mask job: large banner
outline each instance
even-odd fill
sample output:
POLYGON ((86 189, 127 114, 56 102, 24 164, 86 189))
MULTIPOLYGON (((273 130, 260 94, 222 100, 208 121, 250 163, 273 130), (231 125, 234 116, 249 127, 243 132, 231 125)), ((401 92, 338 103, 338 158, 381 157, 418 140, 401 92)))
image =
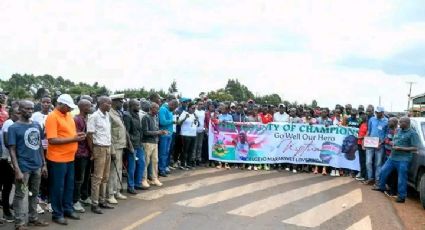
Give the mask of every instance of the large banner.
POLYGON ((209 158, 216 161, 236 163, 268 164, 279 163, 304 164, 331 166, 337 168, 345 168, 359 171, 359 161, 357 149, 357 143, 358 129, 338 126, 330 126, 302 124, 278 123, 260 124, 262 123, 244 123, 222 122, 218 124, 210 124, 209 135, 209 158))

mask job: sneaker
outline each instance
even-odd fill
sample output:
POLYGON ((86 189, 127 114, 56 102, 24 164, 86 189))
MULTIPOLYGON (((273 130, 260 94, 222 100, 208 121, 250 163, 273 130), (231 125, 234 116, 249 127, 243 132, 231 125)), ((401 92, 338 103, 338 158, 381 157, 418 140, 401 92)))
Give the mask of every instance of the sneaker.
POLYGON ((335 170, 331 170, 330 176, 334 177, 335 175, 336 177, 336 171, 335 170))
POLYGON ((221 169, 222 168, 222 164, 220 162, 216 167, 217 169, 221 169))
POLYGON ((158 179, 157 179, 153 181, 152 184, 153 185, 160 187, 163 185, 158 179))
POLYGON ((258 170, 257 166, 254 166, 253 169, 254 171, 258 171, 258 170))
POLYGON ((362 182, 366 185, 374 185, 375 181, 373 180, 366 180, 362 182))
POLYGON ((40 214, 44 214, 45 212, 43 208, 41 208, 41 207, 38 203, 37 206, 37 213, 40 214))
POLYGON ((225 169, 230 169, 230 167, 228 163, 225 163, 225 169))
POLYGON ((265 166, 264 164, 264 170, 269 171, 270 171, 270 166, 266 164, 265 166))
POLYGON ((340 172, 337 170, 336 169, 335 176, 338 177, 340 176, 340 172))
POLYGON ((290 170, 290 168, 288 167, 284 169, 289 172, 290 170))
POLYGON ((142 187, 145 188, 149 188, 150 186, 148 182, 146 181, 148 180, 142 180, 142 187))
POLYGON ((295 169, 292 170, 293 173, 297 173, 297 170, 295 169))
POLYGON ((365 178, 361 177, 356 177, 355 179, 358 181, 365 181, 365 178))
POLYGON ((384 194, 389 197, 392 198, 397 198, 397 194, 395 194, 390 191, 385 191, 384 194))
POLYGON ((403 198, 397 197, 396 202, 399 203, 405 203, 405 199, 403 198))
POLYGON ((248 166, 247 170, 252 170, 252 166, 248 166))
POLYGON ((177 167, 169 166, 168 169, 171 170, 175 170, 176 168, 177 167))
POLYGON ((12 214, 8 215, 3 215, 4 220, 9 223, 13 223, 15 219, 15 216, 12 214))
POLYGON ((108 203, 111 204, 118 204, 118 202, 115 198, 114 196, 110 196, 107 200, 108 203))
POLYGON ((127 200, 127 197, 119 192, 115 195, 115 197, 116 199, 121 200, 127 200))
POLYGON ((75 211, 80 213, 84 213, 85 211, 84 207, 82 206, 80 202, 75 202, 77 203, 74 203, 73 207, 75 211))
POLYGON ((46 207, 46 209, 49 213, 53 213, 53 209, 52 208, 51 203, 48 203, 46 207))
POLYGON ((356 174, 355 178, 362 178, 360 171, 358 174, 357 172, 357 176, 356 174))
POLYGON ((89 196, 88 198, 84 200, 80 199, 80 203, 86 206, 88 206, 92 204, 92 202, 89 196))

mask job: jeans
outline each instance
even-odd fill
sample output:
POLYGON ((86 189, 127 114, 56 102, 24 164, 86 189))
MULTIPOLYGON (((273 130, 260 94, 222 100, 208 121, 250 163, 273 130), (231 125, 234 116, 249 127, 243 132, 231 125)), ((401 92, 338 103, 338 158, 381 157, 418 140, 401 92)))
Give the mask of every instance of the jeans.
POLYGON ((376 179, 374 180, 378 181, 380 180, 380 173, 382 165, 384 154, 384 148, 381 147, 377 149, 373 148, 367 148, 366 151, 366 162, 367 174, 368 180, 376 179), (374 166, 373 164, 374 161, 374 166))
POLYGON ((407 185, 408 171, 410 166, 410 162, 406 161, 394 161, 390 159, 388 159, 382 168, 382 170, 380 176, 381 180, 379 182, 379 186, 381 190, 385 190, 386 181, 393 170, 397 170, 398 174, 398 194, 399 198, 404 199, 406 198, 407 194, 407 185))
POLYGON ((86 200, 89 196, 89 178, 91 173, 90 170, 91 166, 91 162, 89 157, 76 157, 74 162, 75 166, 75 180, 73 202, 75 203, 79 201, 80 199, 82 200, 86 200))
POLYGON ((10 206, 10 196, 14 179, 15 178, 14 171, 7 159, 1 159, 0 162, 0 185, 2 196, 2 202, 1 204, 3 208, 3 214, 6 215, 11 215, 10 206))
POLYGON ((48 168, 49 180, 49 197, 53 211, 52 216, 53 219, 64 218, 64 213, 69 214, 74 212, 73 205, 74 176, 75 170, 74 162, 69 162, 65 163, 48 161, 49 170, 48 168))
POLYGON ((158 163, 159 167, 159 172, 161 173, 165 173, 167 166, 168 168, 168 164, 170 157, 170 149, 172 138, 172 134, 167 134, 169 135, 164 135, 160 136, 159 141, 158 163))
POLYGON ((93 170, 91 182, 91 195, 92 205, 96 205, 100 203, 104 203, 106 200, 106 195, 107 183, 109 179, 110 166, 111 162, 111 146, 93 146, 93 170))
POLYGON ((151 179, 154 181, 158 179, 158 144, 154 143, 143 143, 144 148, 145 152, 145 160, 146 166, 144 170, 143 179, 145 181, 147 181, 147 172, 148 168, 147 165, 151 165, 152 170, 151 179))
POLYGON ((134 187, 141 187, 141 184, 145 168, 145 155, 142 147, 136 147, 134 153, 129 153, 128 156, 128 176, 127 181, 128 185, 128 189, 134 189, 134 187), (139 158, 136 161, 135 157, 139 158))
POLYGON ((37 196, 39 192, 39 188, 41 180, 41 169, 37 170, 23 173, 24 178, 22 182, 15 181, 15 193, 14 197, 13 204, 15 215, 15 225, 24 225, 26 221, 26 215, 24 205, 24 198, 29 191, 33 194, 30 196, 28 196, 29 221, 34 221, 38 219, 37 208, 38 201, 37 196))
POLYGON ((363 150, 363 149, 362 145, 358 145, 359 162, 360 164, 360 174, 362 178, 368 179, 367 176, 366 159, 366 150, 363 150))
POLYGON ((197 133, 196 139, 195 141, 195 145, 193 157, 191 160, 195 162, 195 161, 200 162, 202 161, 202 151, 204 136, 204 132, 200 132, 202 133, 197 133))
POLYGON ((119 193, 122 188, 121 186, 122 184, 122 165, 123 165, 122 161, 123 153, 123 149, 116 149, 115 152, 115 160, 111 160, 110 172, 108 184, 107 194, 110 198, 111 197, 115 194, 119 193))

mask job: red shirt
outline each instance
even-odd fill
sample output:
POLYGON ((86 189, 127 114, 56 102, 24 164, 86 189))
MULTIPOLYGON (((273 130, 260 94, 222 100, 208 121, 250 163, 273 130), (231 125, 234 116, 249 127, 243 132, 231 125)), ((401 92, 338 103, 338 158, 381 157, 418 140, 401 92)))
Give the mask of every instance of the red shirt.
POLYGON ((0 127, 2 127, 4 122, 9 118, 9 115, 4 106, 1 106, 0 111, 0 127))
POLYGON ((273 121, 273 117, 272 115, 267 113, 267 114, 264 115, 262 112, 261 114, 259 114, 261 121, 263 124, 267 124, 273 121))
POLYGON ((360 144, 360 146, 363 142, 363 140, 367 133, 368 129, 367 122, 363 122, 360 126, 359 128, 358 135, 358 144, 360 144))

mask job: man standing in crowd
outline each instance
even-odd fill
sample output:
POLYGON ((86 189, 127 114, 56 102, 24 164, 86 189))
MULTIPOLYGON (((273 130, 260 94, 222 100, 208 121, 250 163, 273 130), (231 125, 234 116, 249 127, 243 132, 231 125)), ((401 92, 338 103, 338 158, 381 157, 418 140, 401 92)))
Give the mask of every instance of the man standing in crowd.
POLYGON ((7 102, 8 96, 7 98, 8 92, 4 92, 1 88, 0 90, 0 128, 1 128, 3 124, 9 117, 9 115, 7 111, 7 102))
POLYGON ((74 103, 70 95, 66 94, 62 94, 58 97, 56 109, 48 115, 45 126, 48 143, 47 156, 49 172, 49 198, 53 209, 52 220, 57 223, 63 225, 67 225, 67 222, 64 218, 64 216, 74 219, 79 219, 73 208, 73 201, 74 179, 75 168, 74 163, 75 154, 78 148, 78 142, 85 140, 86 134, 81 132, 77 133, 75 123, 70 113, 71 110, 77 107, 74 103))
MULTIPOLYGON (((88 205, 91 205, 91 201, 89 197, 89 180, 91 169, 91 160, 90 162, 91 153, 90 149, 88 145, 87 138, 83 140, 78 142, 78 149, 76 153, 75 160, 75 178, 74 193, 73 200, 74 204, 73 206, 75 211, 83 213, 86 210, 82 207, 81 203, 88 205)), ((79 110, 79 114, 74 117, 74 121, 76 125, 77 133, 87 133, 87 123, 88 115, 91 111, 91 102, 85 99, 81 99, 78 103, 79 110)))
POLYGON ((129 102, 129 111, 124 116, 124 124, 128 133, 130 137, 131 142, 135 152, 128 153, 128 165, 127 192, 130 194, 137 194, 135 189, 139 190, 148 189, 149 185, 146 180, 142 185, 142 180, 145 167, 145 155, 142 146, 142 139, 143 133, 141 125, 141 120, 139 116, 140 105, 139 101, 135 99, 131 99, 129 102))
POLYGON ((47 117, 51 110, 51 100, 50 96, 44 96, 41 100, 41 110, 40 112, 36 112, 33 114, 31 119, 34 121, 39 123, 43 131, 45 126, 45 121, 47 117))
POLYGON ((157 116, 159 108, 158 104, 152 101, 149 113, 143 117, 142 122, 142 131, 143 129, 142 141, 145 152, 145 166, 144 170, 142 186, 149 187, 149 185, 147 182, 147 175, 148 165, 152 163, 152 184, 158 186, 162 186, 162 183, 158 179, 158 171, 157 173, 158 167, 158 137, 161 135, 168 135, 168 130, 159 130, 158 120, 157 116))
POLYGON ((34 109, 34 104, 29 101, 21 101, 19 105, 20 117, 18 121, 8 128, 8 144, 10 149, 10 153, 15 173, 15 193, 14 200, 15 222, 15 229, 20 230, 27 229, 25 226, 25 216, 24 199, 28 191, 29 225, 43 227, 48 226, 48 223, 39 219, 37 215, 37 196, 39 189, 42 174, 47 176, 47 170, 41 141, 44 137, 43 133, 39 124, 31 121, 30 119, 34 109))
MULTIPOLYGON (((166 177, 168 172, 167 168, 170 157, 170 148, 172 139, 173 131, 174 120, 173 113, 175 109, 176 109, 178 105, 178 100, 173 99, 167 103, 164 103, 159 110, 159 128, 166 131, 167 129, 168 133, 160 136, 159 139, 159 176, 166 177)), ((151 107, 152 109, 152 104, 151 107)))
MULTIPOLYGON (((206 112, 205 111, 204 102, 200 99, 197 104, 197 107, 194 113, 196 116, 198 120, 200 125, 197 128, 197 134, 195 142, 195 148, 193 156, 194 158, 192 160, 196 166, 200 166, 200 165, 202 161, 202 155, 204 138, 205 130, 204 123, 205 125, 205 116, 206 112)), ((243 108, 242 111, 243 113, 243 108)))
POLYGON ((276 122, 287 122, 289 121, 289 117, 287 113, 286 112, 286 108, 284 104, 279 104, 278 110, 279 110, 278 112, 274 113, 273 117, 273 121, 276 122))
POLYGON ((11 161, 10 156, 8 145, 8 128, 12 125, 19 119, 18 115, 19 111, 18 112, 19 106, 13 106, 10 111, 10 119, 6 120, 3 125, 1 129, 2 145, 0 161, 0 185, 2 196, 2 202, 1 204, 3 208, 3 218, 8 222, 13 222, 15 217, 11 211, 10 206, 9 199, 13 184, 14 180, 14 170, 9 162, 11 161))
POLYGON ((101 208, 106 209, 111 209, 115 208, 106 202, 106 195, 107 183, 109 179, 110 166, 111 162, 111 126, 109 114, 112 102, 110 98, 105 96, 98 97, 98 103, 99 107, 97 111, 90 116, 87 123, 87 132, 89 145, 92 150, 93 166, 93 171, 91 181, 91 200, 92 202, 91 211, 97 214, 103 214, 101 208))
MULTIPOLYGON (((242 105, 238 104, 236 107, 236 109, 232 114, 231 113, 232 117, 233 122, 246 122, 246 116, 242 105)), ((200 120, 200 122, 204 122, 202 121, 200 120)), ((197 115, 195 111, 196 116, 197 115)), ((199 120, 199 117, 198 118, 199 120)))
POLYGON ((409 168, 412 157, 414 151, 417 151, 417 147, 419 144, 419 139, 418 135, 410 126, 410 119, 406 117, 400 118, 400 129, 398 129, 394 137, 393 141, 393 145, 390 157, 386 162, 383 167, 381 173, 381 177, 379 181, 379 187, 373 190, 385 191, 387 179, 391 172, 396 169, 398 173, 398 196, 396 202, 400 203, 404 203, 407 195, 407 181, 409 168))
POLYGON ((111 125, 112 146, 111 163, 108 185, 108 197, 107 202, 111 204, 118 204, 117 200, 125 200, 128 198, 121 193, 122 185, 122 162, 123 152, 127 145, 127 141, 126 130, 123 121, 123 116, 121 111, 123 104, 124 94, 110 95, 110 97, 112 100, 112 108, 109 113, 111 125))
MULTIPOLYGON (((384 115, 384 108, 379 106, 376 109, 376 116, 370 118, 368 122, 368 131, 367 136, 372 137, 379 137, 379 144, 377 148, 366 148, 366 159, 367 175, 368 179, 365 183, 372 185, 376 179, 376 184, 378 184, 380 179, 380 173, 382 165, 384 154, 384 146, 383 144, 388 127, 388 119, 384 115)), ((371 108, 369 107, 366 109, 368 110, 371 108)))
POLYGON ((374 115, 374 106, 372 105, 368 105, 366 109, 366 113, 369 121, 374 115))

